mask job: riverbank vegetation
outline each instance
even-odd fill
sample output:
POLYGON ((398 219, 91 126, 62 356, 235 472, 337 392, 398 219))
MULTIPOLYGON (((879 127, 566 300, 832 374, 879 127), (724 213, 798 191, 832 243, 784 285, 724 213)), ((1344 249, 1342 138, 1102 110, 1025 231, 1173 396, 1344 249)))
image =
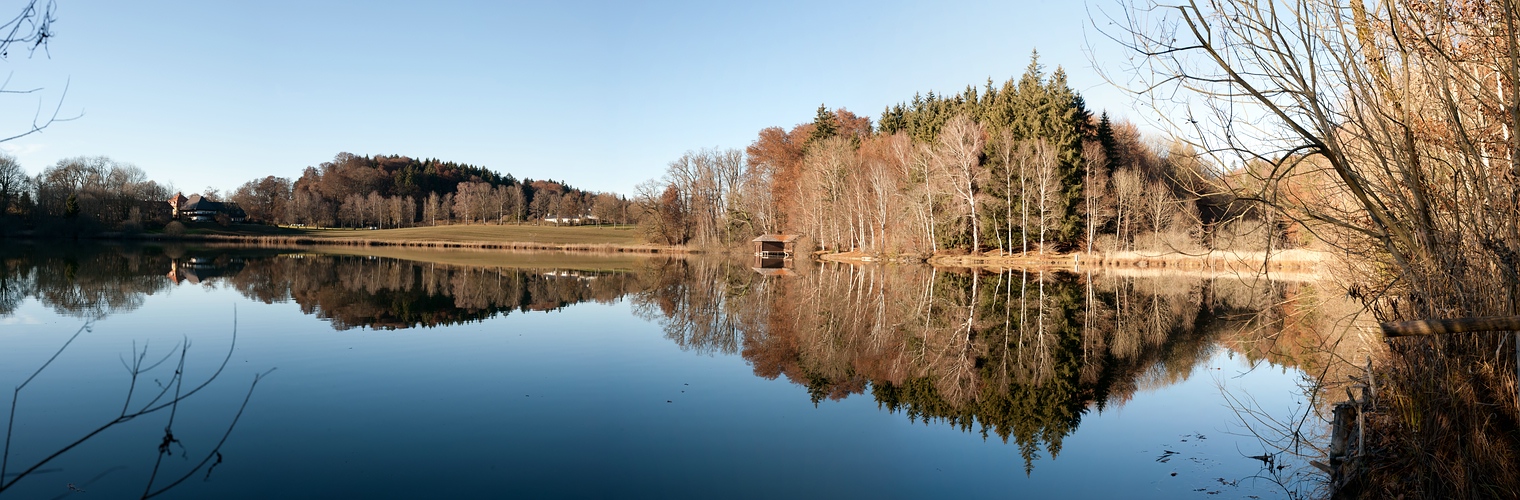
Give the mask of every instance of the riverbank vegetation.
MULTIPOLYGON (((1126 3, 1107 34, 1134 49, 1135 65, 1124 73, 1161 117, 1176 117, 1171 130, 1216 164, 1241 166, 1242 177, 1216 187, 1250 190, 1252 198, 1284 217, 1316 223, 1316 234, 1336 247, 1350 267, 1349 289, 1379 321, 1516 315, 1520 308, 1520 125, 1520 6, 1515 1, 1459 2, 1404 0, 1382 3, 1297 1, 1267 3, 1214 0, 1169 7, 1145 1, 1126 3), (1312 178, 1313 190, 1290 190, 1289 183, 1312 178)), ((1377 498, 1520 498, 1520 402, 1517 398, 1517 337, 1506 331, 1394 339, 1364 384, 1376 388, 1374 399, 1366 401, 1367 453, 1345 463, 1348 476, 1365 478, 1341 492, 1377 498)))

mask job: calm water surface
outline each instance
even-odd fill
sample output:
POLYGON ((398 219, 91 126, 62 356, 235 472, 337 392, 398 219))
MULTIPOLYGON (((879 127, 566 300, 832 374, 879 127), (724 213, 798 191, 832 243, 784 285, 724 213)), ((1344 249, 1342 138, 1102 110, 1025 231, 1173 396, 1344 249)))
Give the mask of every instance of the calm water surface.
POLYGON ((73 494, 117 498, 159 492, 166 498, 463 498, 546 497, 883 498, 1274 498, 1282 495, 1254 456, 1265 451, 1226 402, 1243 396, 1268 413, 1291 416, 1305 404, 1300 370, 1258 342, 1280 332, 1270 307, 1307 286, 1207 280, 799 264, 791 277, 764 277, 742 262, 654 259, 600 263, 587 257, 494 254, 480 267, 481 257, 438 254, 431 262, 302 251, 164 247, 76 247, 13 244, 0 250, 0 387, 27 386, 16 395, 1 498, 58 498, 73 494), (172 406, 109 427, 24 475, 19 474, 123 414, 169 401, 209 379, 209 385, 172 406), (134 358, 153 368, 132 380, 134 358), (182 358, 184 380, 173 378, 182 358))

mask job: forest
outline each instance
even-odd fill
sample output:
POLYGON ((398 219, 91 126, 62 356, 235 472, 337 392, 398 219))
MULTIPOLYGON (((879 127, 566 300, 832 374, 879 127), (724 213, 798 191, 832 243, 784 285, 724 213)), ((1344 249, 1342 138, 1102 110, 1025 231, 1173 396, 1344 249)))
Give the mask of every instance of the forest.
POLYGON ((932 91, 884 109, 876 121, 843 109, 818 108, 813 121, 789 128, 766 127, 746 149, 713 149, 689 152, 670 164, 662 177, 639 185, 636 198, 642 208, 644 229, 652 241, 713 246, 731 245, 764 233, 782 232, 806 236, 804 247, 882 255, 924 255, 942 251, 1020 253, 1052 251, 1263 249, 1270 244, 1305 244, 1290 224, 1276 223, 1226 193, 1209 190, 1207 180, 1231 175, 1211 166, 1188 144, 1147 139, 1135 124, 1090 111, 1059 66, 1048 75, 1035 52, 1022 76, 996 85, 990 78, 981 89, 969 86, 957 94, 937 95, 932 91))
MULTIPOLYGON (((210 186, 196 193, 208 200, 231 202, 247 214, 249 223, 296 224, 313 227, 384 228, 447 224, 499 224, 538 221, 594 221, 617 224, 633 223, 636 213, 632 203, 617 194, 587 192, 558 181, 521 179, 478 166, 396 155, 362 156, 341 152, 330 161, 306 168, 297 179, 268 176, 248 181, 226 194, 210 186)), ((102 156, 66 158, 30 177, 14 158, 0 153, 0 235, 27 230, 43 234, 78 234, 107 231, 134 232, 164 227, 171 222, 170 197, 179 192, 171 184, 151 180, 141 167, 102 156)))
POLYGON ((616 194, 586 192, 556 181, 517 179, 484 168, 431 159, 423 160, 400 156, 363 157, 341 152, 332 161, 306 168, 300 177, 285 187, 280 179, 267 178, 243 184, 230 198, 249 209, 250 218, 323 227, 399 227, 456 223, 512 223, 536 220, 581 218, 588 215, 609 223, 631 223, 629 204, 616 194))
MULTIPOLYGON (((447 224, 501 224, 530 222, 639 224, 648 242, 713 248, 732 246, 764 233, 784 232, 804 235, 804 247, 892 256, 927 256, 941 251, 1009 254, 1029 252, 1259 250, 1309 244, 1298 224, 1279 220, 1213 185, 1233 175, 1211 166, 1189 144, 1146 138, 1134 123, 1090 111, 1059 66, 1048 75, 1035 53, 1021 77, 945 95, 931 92, 885 108, 875 121, 847 110, 819 106, 811 123, 762 129, 748 148, 692 150, 669 164, 663 177, 639 184, 632 199, 612 193, 590 193, 557 181, 522 179, 474 165, 396 155, 362 156, 344 152, 291 178, 268 176, 250 180, 225 194, 209 187, 193 194, 238 206, 252 223, 348 228, 387 228, 447 224)), ((141 168, 106 157, 69 157, 29 177, 14 159, 0 155, 0 233, 33 230, 42 234, 155 230, 171 222, 166 200, 180 191, 148 178, 141 168)))

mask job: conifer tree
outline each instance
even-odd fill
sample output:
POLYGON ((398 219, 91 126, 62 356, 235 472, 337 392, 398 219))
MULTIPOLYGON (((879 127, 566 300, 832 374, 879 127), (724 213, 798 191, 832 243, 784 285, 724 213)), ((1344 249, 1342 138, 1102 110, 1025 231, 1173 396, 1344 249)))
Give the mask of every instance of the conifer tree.
POLYGON ((1105 176, 1109 176, 1112 172, 1121 162, 1118 152, 1117 143, 1114 136, 1111 121, 1108 114, 1105 110, 1101 115, 1095 131, 1095 137, 1101 147, 1107 161, 1104 171, 1098 173, 1105 176))
POLYGON ((1065 205, 1065 218, 1056 224, 1056 240, 1068 243, 1075 242, 1085 225, 1084 214, 1080 209, 1083 201, 1085 166, 1081 153, 1082 141, 1089 115, 1082 98, 1069 87, 1064 70, 1058 66, 1047 85, 1050 101, 1049 115, 1045 119, 1047 138, 1055 145, 1058 164, 1058 173, 1063 191, 1063 198, 1059 201, 1065 205))
POLYGON ((1032 51, 1030 62, 1017 85, 1017 100, 1011 104, 1012 125, 1016 138, 1020 140, 1044 137, 1043 117, 1047 114, 1049 101, 1042 67, 1039 63, 1038 51, 1032 51))
POLYGON ((808 140, 809 145, 822 140, 834 137, 838 134, 838 125, 833 112, 829 111, 824 104, 820 104, 817 110, 814 123, 814 128, 808 140))
POLYGON ((906 127, 905 111, 902 103, 886 108, 883 112, 878 124, 878 132, 882 135, 893 135, 900 131, 904 131, 906 127))

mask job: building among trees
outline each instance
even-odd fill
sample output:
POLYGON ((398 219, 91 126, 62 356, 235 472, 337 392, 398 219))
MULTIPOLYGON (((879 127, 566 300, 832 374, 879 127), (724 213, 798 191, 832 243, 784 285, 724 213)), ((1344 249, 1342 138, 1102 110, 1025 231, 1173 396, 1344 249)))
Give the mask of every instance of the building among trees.
POLYGON ((754 245, 756 256, 790 257, 796 251, 796 242, 800 236, 792 234, 765 234, 751 240, 754 245))
POLYGON ((181 193, 177 193, 167 201, 172 210, 171 216, 175 219, 196 222, 215 221, 220 216, 225 216, 230 222, 239 223, 246 221, 247 215, 236 203, 212 201, 198 194, 192 195, 187 198, 181 193))

